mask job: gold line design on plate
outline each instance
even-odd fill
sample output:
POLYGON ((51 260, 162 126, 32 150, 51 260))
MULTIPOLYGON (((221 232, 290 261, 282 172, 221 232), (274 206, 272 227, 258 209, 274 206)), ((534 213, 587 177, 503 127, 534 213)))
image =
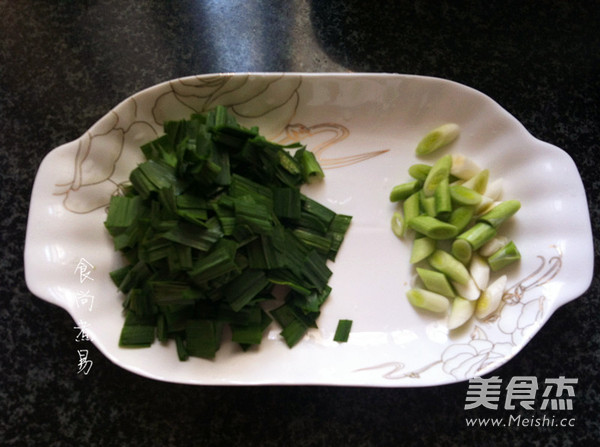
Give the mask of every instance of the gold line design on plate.
POLYGON ((324 154, 327 148, 344 140, 350 135, 350 131, 341 124, 333 123, 324 123, 311 126, 306 126, 299 123, 287 125, 284 130, 286 135, 279 142, 283 144, 291 143, 297 141, 305 141, 309 138, 318 136, 329 133, 331 136, 324 141, 310 148, 324 169, 328 169, 343 167, 358 163, 388 152, 389 149, 378 150, 349 156, 330 158, 325 157, 324 154))
MULTIPOLYGON (((324 153, 331 147, 345 140, 350 134, 350 130, 340 124, 328 122, 308 126, 300 123, 292 123, 301 102, 299 90, 302 84, 302 76, 285 76, 283 74, 265 77, 246 75, 219 75, 171 81, 162 89, 157 89, 149 107, 142 107, 142 98, 135 95, 114 109, 94 126, 93 131, 88 131, 79 139, 73 163, 73 172, 70 180, 56 183, 54 195, 63 196, 63 207, 69 211, 78 214, 86 214, 107 206, 112 195, 121 194, 124 184, 128 183, 127 169, 118 169, 127 148, 137 148, 144 143, 135 139, 142 135, 151 135, 147 140, 158 137, 162 132, 162 127, 166 119, 185 119, 192 113, 202 113, 218 105, 226 105, 238 119, 253 120, 259 119, 275 123, 277 133, 269 138, 282 144, 308 141, 307 145, 315 154, 324 169, 339 168, 362 162, 387 152, 387 149, 353 155, 328 158, 324 153), (326 139, 310 145, 310 140, 321 140, 324 135, 326 139)), ((144 99, 146 105, 151 101, 144 99)))
POLYGON ((467 343, 455 343, 445 348, 439 359, 409 372, 402 372, 405 366, 401 361, 393 361, 358 369, 353 372, 360 372, 383 369, 387 370, 381 377, 391 380, 410 378, 417 379, 421 378, 421 374, 431 369, 437 365, 441 365, 442 371, 458 380, 475 377, 513 354, 515 346, 523 345, 523 340, 531 338, 532 332, 539 324, 543 316, 546 297, 542 295, 528 298, 526 293, 551 281, 562 269, 562 254, 558 248, 554 246, 558 253, 548 259, 538 254, 540 264, 536 269, 505 292, 500 307, 491 315, 473 328, 467 343), (493 324, 500 333, 505 335, 504 340, 491 341, 485 330, 494 329, 493 324))

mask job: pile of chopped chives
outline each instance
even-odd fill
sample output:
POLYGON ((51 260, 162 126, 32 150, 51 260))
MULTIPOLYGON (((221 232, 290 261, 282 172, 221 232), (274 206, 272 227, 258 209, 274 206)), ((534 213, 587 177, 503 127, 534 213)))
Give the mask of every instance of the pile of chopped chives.
POLYGON ((323 172, 313 154, 300 144, 284 146, 268 141, 254 128, 244 128, 221 106, 205 114, 193 114, 186 120, 165 122, 164 135, 140 147, 147 159, 130 172, 130 183, 121 195, 111 198, 105 225, 114 242, 115 249, 122 252, 128 263, 111 273, 111 278, 123 294, 125 319, 119 342, 121 347, 149 347, 157 339, 161 342, 174 339, 180 361, 189 357, 214 358, 221 344, 224 327, 229 325, 232 340, 245 349, 261 343, 265 329, 275 320, 282 328, 281 335, 289 347, 293 347, 316 322, 322 305, 330 294, 328 260, 334 261, 352 217, 336 213, 300 192, 301 185, 323 177, 323 172), (278 284, 288 291, 282 300, 274 297, 273 290, 278 284), (274 309, 265 311, 265 302, 277 303, 274 309))

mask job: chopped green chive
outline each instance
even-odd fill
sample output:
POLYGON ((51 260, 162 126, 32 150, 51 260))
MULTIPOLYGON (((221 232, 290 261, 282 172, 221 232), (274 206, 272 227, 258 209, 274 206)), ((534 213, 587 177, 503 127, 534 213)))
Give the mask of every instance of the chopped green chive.
POLYGON ((122 329, 119 341, 119 346, 132 348, 149 347, 154 341, 156 336, 156 332, 155 328, 156 324, 156 317, 152 316, 138 316, 133 311, 127 312, 124 325, 122 329))
POLYGON ((180 361, 185 361, 189 358, 189 354, 186 349, 183 337, 181 334, 175 334, 174 336, 176 343, 176 348, 178 357, 180 361))
POLYGON ((347 342, 349 338, 350 333, 353 322, 354 321, 350 320, 340 319, 338 323, 334 336, 333 340, 337 342, 347 342))
POLYGON ((186 324, 185 331, 185 345, 188 355, 209 359, 214 358, 221 342, 221 333, 222 325, 211 320, 195 319, 189 319, 186 324))
POLYGON ((110 211, 105 222, 105 226, 109 230, 110 234, 114 236, 125 230, 133 224, 138 217, 142 206, 142 198, 139 196, 128 197, 130 196, 112 196, 110 202, 109 207, 110 211))
POLYGON ((324 173, 314 154, 304 148, 297 151, 294 155, 294 158, 299 160, 302 167, 302 172, 304 180, 308 183, 310 183, 315 180, 320 180, 324 178, 324 173))
POLYGON ((336 257, 351 223, 351 216, 341 215, 301 193, 300 186, 325 177, 314 154, 298 143, 287 146, 268 141, 254 128, 243 128, 221 105, 205 114, 192 114, 189 119, 165 122, 165 135, 140 147, 146 159, 130 172, 131 185, 124 194, 111 199, 105 224, 106 230, 113 238, 115 250, 121 250, 129 264, 110 273, 113 282, 123 294, 126 317, 120 338, 120 346, 138 347, 150 346, 156 337, 162 342, 174 340, 180 361, 192 356, 213 359, 220 346, 223 327, 229 325, 233 340, 244 350, 260 343, 266 328, 274 318, 281 326, 283 339, 290 347, 296 344, 310 327, 315 327, 321 306, 330 293, 328 282, 332 273, 327 264, 336 257), (273 287, 285 284, 289 289, 280 310, 269 314, 261 307, 263 302, 273 299, 273 287), (286 149, 296 149, 293 157, 286 149), (294 318, 280 318, 284 313, 294 318))
POLYGON ((231 324, 232 336, 231 340, 244 346, 257 345, 261 343, 265 329, 268 327, 272 320, 265 311, 258 306, 250 309, 250 316, 247 322, 239 324, 231 324))

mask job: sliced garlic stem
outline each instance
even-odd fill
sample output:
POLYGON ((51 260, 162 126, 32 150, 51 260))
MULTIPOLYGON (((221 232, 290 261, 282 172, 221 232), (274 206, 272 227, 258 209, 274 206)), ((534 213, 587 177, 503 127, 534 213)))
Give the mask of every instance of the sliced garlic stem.
POLYGON ((485 195, 491 198, 492 200, 497 201, 501 199, 502 194, 503 190, 502 183, 502 179, 498 178, 489 183, 488 184, 485 193, 485 195))
POLYGON ((480 248, 479 253, 481 256, 488 257, 495 253, 506 245, 509 241, 507 237, 503 236, 496 236, 489 241, 480 248))
POLYGON ((481 291, 477 286, 473 279, 469 278, 468 282, 465 284, 461 284, 455 281, 452 281, 452 285, 459 296, 470 301, 476 301, 480 297, 481 291))
POLYGON ((420 288, 412 288, 405 293, 409 301, 413 306, 436 312, 445 312, 449 307, 449 300, 445 296, 420 288))
POLYGON ((484 290, 476 304, 475 314, 477 318, 482 319, 486 318, 498 309, 505 291, 507 280, 507 275, 503 275, 493 282, 484 290))
POLYGON ((467 180, 472 178, 476 176, 480 171, 481 173, 481 168, 472 160, 464 155, 458 154, 452 154, 452 164, 450 172, 453 176, 463 180, 467 180))
POLYGON ((470 320, 474 313, 477 301, 471 301, 461 297, 455 297, 453 300, 448 321, 448 328, 451 330, 456 329, 460 327, 470 320))
POLYGON ((488 264, 483 257, 476 253, 474 253, 471 258, 471 261, 469 267, 469 271, 473 280, 477 286, 481 290, 485 290, 488 286, 490 275, 490 268, 488 264))
POLYGON ((417 146, 415 151, 417 155, 425 155, 435 151, 449 144, 459 137, 460 131, 459 125, 452 123, 446 123, 432 130, 426 135, 422 139, 417 146))
POLYGON ((485 195, 482 195, 482 199, 480 203, 477 206, 475 210, 475 214, 478 215, 482 215, 501 202, 494 201, 493 199, 485 195))
POLYGON ((394 234, 399 238, 403 238, 404 236, 406 227, 404 218, 401 212, 394 212, 392 218, 391 223, 391 227, 394 234))
POLYGON ((490 173, 488 169, 484 169, 471 178, 464 182, 462 186, 469 188, 475 191, 480 194, 484 194, 486 190, 489 178, 490 173))

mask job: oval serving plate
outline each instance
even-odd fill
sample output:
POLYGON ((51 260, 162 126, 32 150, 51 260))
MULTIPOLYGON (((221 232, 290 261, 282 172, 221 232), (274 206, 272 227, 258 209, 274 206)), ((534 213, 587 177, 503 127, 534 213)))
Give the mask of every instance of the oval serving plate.
POLYGON ((149 88, 123 101, 78 139, 54 149, 43 159, 33 187, 25 248, 25 280, 32 293, 67 310, 101 352, 118 365, 140 375, 168 382, 216 385, 303 384, 405 387, 440 385, 484 375, 508 361, 531 339, 557 308, 583 294, 591 283, 593 268, 592 236, 586 197, 576 166, 565 152, 530 135, 518 121, 487 96, 468 87, 443 79, 393 74, 283 74, 259 73, 205 75, 174 80, 149 88), (161 134, 164 120, 187 118, 190 113, 208 110, 218 104, 226 105, 244 126, 257 125, 266 137, 281 142, 303 141, 317 155, 326 173, 325 181, 305 188, 304 192, 339 213, 353 215, 353 221, 335 263, 331 263, 333 292, 322 309, 318 329, 312 329, 294 349, 287 348, 274 324, 258 349, 246 352, 225 341, 213 361, 194 358, 180 363, 173 343, 157 343, 147 349, 122 349, 117 346, 122 323, 122 298, 109 278, 109 272, 123 264, 103 226, 109 199, 142 156, 139 146, 161 134), (404 295, 412 281, 408 242, 397 239, 389 228, 395 205, 388 201, 390 188, 408 179, 407 167, 420 161, 414 154, 415 145, 426 132, 446 122, 458 123, 462 130, 459 139, 437 154, 462 153, 490 170, 491 178, 504 178, 504 198, 521 200, 522 209, 501 231, 517 243, 523 260, 508 269, 508 292, 497 314, 484 321, 473 319, 458 331, 447 331, 445 317, 421 312, 410 305, 404 295), (332 342, 338 319, 354 320, 348 343, 332 342))

